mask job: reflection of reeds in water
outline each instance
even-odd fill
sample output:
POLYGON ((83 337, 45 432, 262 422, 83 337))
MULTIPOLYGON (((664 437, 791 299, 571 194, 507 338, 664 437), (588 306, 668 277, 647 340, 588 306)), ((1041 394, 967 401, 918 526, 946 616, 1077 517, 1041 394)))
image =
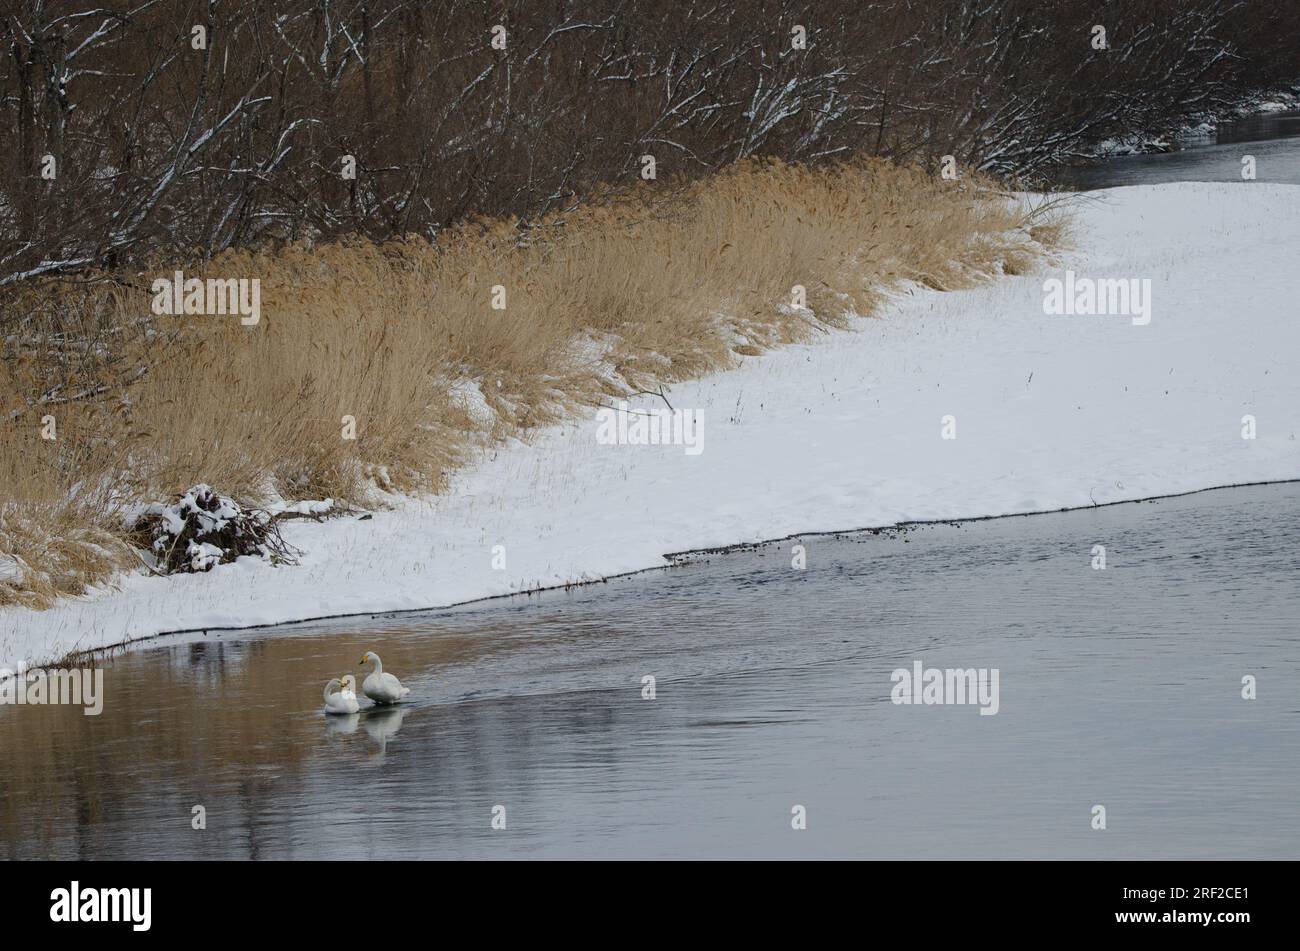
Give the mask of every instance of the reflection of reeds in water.
MULTIPOLYGON (((298 783, 317 767, 338 778, 328 759, 339 743, 364 747, 368 756, 375 756, 395 737, 400 717, 373 710, 364 699, 354 735, 339 736, 334 720, 321 713, 321 688, 329 677, 360 670, 355 664, 366 647, 379 647, 386 665, 415 685, 429 668, 471 660, 485 650, 496 650, 491 638, 401 638, 389 642, 373 630, 354 639, 270 638, 244 642, 214 638, 172 648, 117 657, 106 664, 103 715, 91 718, 72 706, 0 707, 0 758, 5 764, 0 801, 0 858, 75 854, 83 837, 105 836, 118 823, 117 834, 185 840, 194 804, 206 804, 210 824, 223 823, 226 831, 211 836, 229 848, 230 825, 252 828, 260 815, 283 815, 284 800, 270 801, 283 778, 298 783), (159 799, 172 805, 175 823, 131 822, 132 813, 156 810, 159 799)), ((195 831, 192 847, 202 856, 205 838, 195 831)), ((430 697, 414 695, 402 715, 430 697)))
POLYGON ((976 181, 943 182, 913 168, 863 161, 816 169, 747 161, 708 179, 677 188, 633 187, 521 228, 511 220, 473 221, 447 228, 435 241, 289 246, 261 253, 231 252, 185 269, 187 276, 261 279, 262 320, 252 328, 229 316, 151 317, 149 281, 180 266, 160 259, 155 273, 116 276, 113 284, 33 284, 6 299, 27 330, 0 348, 0 553, 21 558, 20 577, 0 572, 0 603, 45 604, 135 560, 119 542, 122 506, 172 497, 199 481, 251 502, 275 488, 286 496, 361 500, 368 486, 439 491, 472 447, 580 412, 612 395, 657 387, 731 365, 737 359, 842 324, 848 312, 870 314, 888 287, 905 279, 941 289, 968 285, 991 273, 1024 270, 1060 224, 1034 220, 976 181), (807 312, 786 307, 795 284, 807 288, 807 312), (57 419, 58 440, 40 438, 44 415, 57 419), (477 389, 490 412, 471 412, 466 389, 477 389), (341 439, 342 417, 356 419, 356 440, 341 439), (506 288, 506 309, 489 306, 496 285, 506 288))

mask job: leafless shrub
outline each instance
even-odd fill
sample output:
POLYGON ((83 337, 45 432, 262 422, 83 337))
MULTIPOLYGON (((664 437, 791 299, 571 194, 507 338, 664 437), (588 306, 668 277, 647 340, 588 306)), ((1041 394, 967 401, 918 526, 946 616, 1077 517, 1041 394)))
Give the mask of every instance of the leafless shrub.
POLYGON ((567 2, 372 0, 194 3, 189 0, 11 0, 0 15, 0 288, 33 275, 118 267, 161 249, 206 255, 274 240, 431 236, 471 215, 531 217, 568 205, 600 183, 625 183, 639 174, 641 155, 656 155, 660 174, 699 175, 752 155, 810 163, 860 153, 927 163, 951 153, 967 168, 1034 177, 1106 136, 1157 128, 1230 104, 1247 88, 1298 79, 1300 0, 1154 0, 1081 4, 1071 0, 725 0, 701 5, 662 0, 571 0, 567 2), (1089 46, 1094 23, 1107 28, 1108 51, 1089 46), (506 27, 506 49, 492 49, 490 27, 506 27), (791 48, 794 26, 807 29, 807 49, 791 48), (342 177, 344 156, 356 157, 356 179, 342 177), (206 48, 192 48, 195 26, 206 28, 206 48), (56 178, 40 177, 46 155, 55 163, 56 178))

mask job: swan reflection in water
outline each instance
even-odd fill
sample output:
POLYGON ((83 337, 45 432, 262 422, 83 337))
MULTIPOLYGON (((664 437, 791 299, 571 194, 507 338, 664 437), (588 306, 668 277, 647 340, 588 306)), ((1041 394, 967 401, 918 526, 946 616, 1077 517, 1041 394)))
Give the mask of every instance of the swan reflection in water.
POLYGON ((361 726, 377 747, 377 752, 381 756, 386 752, 388 739, 399 732, 407 710, 401 705, 375 705, 363 709, 359 712, 329 715, 324 718, 327 738, 333 743, 339 742, 340 738, 355 734, 361 726))
POLYGON ((333 715, 325 718, 327 735, 330 739, 355 733, 360 724, 361 716, 358 712, 349 714, 333 715))
POLYGON ((378 746, 378 752, 381 757, 386 753, 388 739, 397 734, 405 716, 405 709, 400 706, 390 706, 386 707, 374 707, 367 710, 361 718, 365 731, 378 746))

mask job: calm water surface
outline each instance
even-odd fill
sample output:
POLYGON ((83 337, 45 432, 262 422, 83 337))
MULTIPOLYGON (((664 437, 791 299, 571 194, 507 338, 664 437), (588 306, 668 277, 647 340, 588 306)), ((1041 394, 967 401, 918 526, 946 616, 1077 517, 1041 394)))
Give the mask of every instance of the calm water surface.
POLYGON ((1116 157, 1092 166, 1064 170, 1060 177, 1061 184, 1084 190, 1122 186, 1191 181, 1233 182, 1248 186, 1241 176, 1243 154, 1255 156, 1257 181, 1300 185, 1300 111, 1253 116, 1219 125, 1214 136, 1189 140, 1176 152, 1116 157))
POLYGON ((105 712, 94 718, 69 708, 0 708, 0 854, 7 858, 608 857, 1296 857, 1300 847, 1300 488, 1292 483, 1060 514, 807 539, 807 570, 791 569, 790 541, 582 589, 444 611, 165 640, 110 661, 105 712), (977 707, 892 705, 891 672, 919 660, 928 667, 999 668, 1000 712, 981 717, 977 707), (395 710, 329 719, 320 713, 322 682, 354 665, 371 648, 412 687, 411 703, 395 710), (1089 828, 1093 805, 1107 807, 1107 830, 1089 828), (1107 569, 1090 568, 1094 544, 1107 546, 1107 569), (1241 698, 1244 675, 1258 678, 1258 700, 1241 698), (791 830, 791 808, 807 808, 807 830, 791 830), (206 807, 207 829, 190 828, 194 805, 206 807), (642 677, 656 677, 656 699, 642 699, 642 677), (506 829, 490 828, 495 805, 505 806, 506 829))

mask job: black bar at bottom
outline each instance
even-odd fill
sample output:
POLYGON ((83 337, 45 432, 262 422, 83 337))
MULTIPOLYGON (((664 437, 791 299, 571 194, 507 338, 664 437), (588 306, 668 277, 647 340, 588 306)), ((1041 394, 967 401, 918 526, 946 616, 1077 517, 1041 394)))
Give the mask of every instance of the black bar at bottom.
POLYGON ((742 932, 778 927, 784 932, 842 922, 871 936, 921 940, 954 936, 983 941, 996 935, 1048 933, 1199 937, 1221 941, 1285 928, 1294 921, 1294 863, 1170 862, 1094 863, 1071 862, 835 863, 547 863, 463 863, 454 868, 442 863, 336 861, 249 863, 8 863, 1 869, 8 938, 31 931, 135 939, 193 937, 244 942, 261 923, 292 928, 296 939, 316 935, 363 942, 374 928, 433 940, 457 931, 466 940, 480 928, 484 937, 563 924, 566 935, 667 937, 693 920, 742 932))

